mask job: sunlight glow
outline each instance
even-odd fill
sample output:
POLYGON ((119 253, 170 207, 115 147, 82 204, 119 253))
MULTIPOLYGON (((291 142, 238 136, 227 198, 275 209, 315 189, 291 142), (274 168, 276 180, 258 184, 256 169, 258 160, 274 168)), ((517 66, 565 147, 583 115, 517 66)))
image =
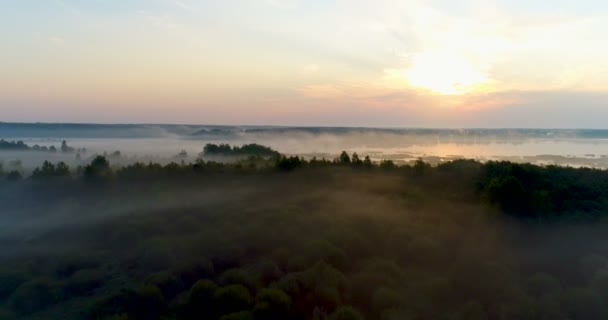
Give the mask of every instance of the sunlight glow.
POLYGON ((476 66, 471 60, 461 55, 448 52, 425 52, 414 55, 411 64, 405 74, 405 78, 411 86, 429 90, 435 93, 446 95, 452 95, 465 94, 479 89, 488 82, 487 76, 480 67, 476 66))

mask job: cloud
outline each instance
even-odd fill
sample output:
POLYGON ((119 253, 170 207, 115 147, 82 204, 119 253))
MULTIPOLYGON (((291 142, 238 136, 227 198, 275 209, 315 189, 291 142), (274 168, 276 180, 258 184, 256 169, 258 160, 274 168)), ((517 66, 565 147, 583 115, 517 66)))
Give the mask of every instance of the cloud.
POLYGON ((263 0, 266 4, 271 6, 283 8, 293 8, 298 6, 299 2, 299 0, 263 0))
POLYGON ((187 10, 189 11, 193 9, 191 5, 179 0, 169 0, 178 7, 182 9, 187 10))
POLYGON ((321 69, 319 65, 315 64, 308 64, 304 66, 303 66, 300 73, 303 75, 309 75, 318 73, 321 69))
POLYGON ((66 40, 64 38, 56 36, 52 36, 48 38, 48 42, 53 46, 61 46, 65 44, 66 42, 66 40))

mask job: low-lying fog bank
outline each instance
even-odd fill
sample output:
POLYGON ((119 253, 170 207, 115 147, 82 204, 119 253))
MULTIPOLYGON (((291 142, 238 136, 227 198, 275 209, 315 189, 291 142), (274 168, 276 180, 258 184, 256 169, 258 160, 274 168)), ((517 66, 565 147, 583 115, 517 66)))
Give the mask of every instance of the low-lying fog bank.
POLYGON ((0 160, 6 166, 17 163, 16 169, 30 171, 45 160, 62 161, 74 166, 84 163, 99 154, 113 155, 116 163, 125 164, 150 161, 164 163, 196 160, 206 143, 221 143, 240 144, 257 143, 269 146, 283 154, 332 159, 343 150, 369 156, 375 161, 389 159, 399 163, 407 163, 420 158, 434 164, 455 159, 502 160, 540 164, 553 164, 583 167, 608 168, 608 130, 488 129, 451 130, 447 129, 402 129, 257 127, 149 125, 24 124, 14 124, 0 123, 0 138, 10 141, 23 141, 27 144, 58 148, 64 139, 74 148, 87 150, 75 154, 28 152, 9 150, 0 150, 0 160))

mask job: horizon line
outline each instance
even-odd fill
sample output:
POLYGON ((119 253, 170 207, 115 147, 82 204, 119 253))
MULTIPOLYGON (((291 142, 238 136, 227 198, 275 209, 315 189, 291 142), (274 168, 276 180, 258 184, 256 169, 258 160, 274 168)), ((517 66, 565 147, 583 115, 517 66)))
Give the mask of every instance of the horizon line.
POLYGON ((13 121, 0 121, 0 125, 4 124, 19 125, 88 125, 111 126, 130 126, 137 125, 160 126, 188 126, 211 127, 256 127, 279 128, 334 128, 357 129, 384 129, 401 130, 406 129, 429 130, 599 130, 608 130, 608 127, 604 128, 590 127, 457 127, 447 126, 443 127, 435 126, 388 126, 354 125, 283 125, 261 124, 215 124, 193 123, 166 123, 144 122, 42 122, 38 121, 34 122, 13 121))

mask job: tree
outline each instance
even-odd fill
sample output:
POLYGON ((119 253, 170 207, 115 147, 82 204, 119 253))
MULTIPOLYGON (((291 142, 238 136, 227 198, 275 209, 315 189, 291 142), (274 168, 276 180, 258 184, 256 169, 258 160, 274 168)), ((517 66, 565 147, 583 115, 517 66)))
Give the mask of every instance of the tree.
POLYGON ((10 171, 6 176, 6 180, 11 181, 17 181, 22 180, 22 174, 18 171, 10 171))
POLYGON ((395 163, 391 160, 382 160, 380 163, 380 167, 383 169, 389 170, 392 169, 396 168, 396 167, 395 163))
POLYGON ((338 161, 339 163, 344 165, 352 163, 351 162, 351 160, 347 152, 343 150, 338 159, 338 161))
POLYGON ((275 319, 277 320, 289 318, 289 311, 291 307, 291 299, 284 291, 277 289, 262 289, 257 296, 256 300, 256 304, 253 311, 255 319, 266 319, 270 320, 275 319))
POLYGON ((71 175, 69 166, 64 162, 58 162, 55 169, 55 176, 60 177, 68 177, 71 175))
POLYGON ((276 167, 279 169, 286 171, 291 171, 303 165, 305 161, 301 159, 297 156, 293 156, 287 157, 283 156, 277 160, 276 167))
POLYGON ((367 155, 366 155, 363 161, 363 163, 364 167, 369 168, 373 167, 373 164, 369 156, 367 155))
POLYGON ((72 147, 70 147, 68 146, 66 141, 64 140, 63 139, 60 149, 62 153, 71 153, 75 151, 76 150, 72 147))
POLYGON ((218 289, 217 284, 210 280, 198 280, 191 288, 189 292, 183 316, 186 319, 197 319, 204 315, 211 317, 217 316, 216 307, 213 301, 215 294, 218 289))
POLYGON ((135 302, 132 306, 131 314, 133 314, 135 319, 144 319, 148 320, 160 319, 160 316, 165 307, 165 300, 163 295, 161 291, 158 287, 151 285, 147 285, 138 290, 137 294, 137 298, 135 302))
POLYGON ((349 306, 339 306, 330 317, 331 320, 362 320, 365 318, 358 311, 353 308, 349 306))
POLYGON ((32 178, 35 179, 45 179, 50 177, 54 175, 55 171, 55 167, 52 163, 48 161, 44 161, 41 167, 39 167, 35 168, 32 174, 32 178))
POLYGON ((413 172, 415 176, 422 176, 424 175, 431 170, 431 166, 420 158, 415 161, 413 168, 413 172))
POLYGON ((485 193, 491 203, 495 203, 499 205, 501 209, 508 213, 518 215, 525 215, 528 208, 528 196, 529 194, 520 180, 513 176, 509 176, 502 178, 493 178, 485 189, 485 193))
POLYGON ((57 165, 55 165, 48 161, 44 161, 41 167, 35 168, 32 174, 32 179, 42 180, 47 179, 59 177, 68 177, 71 175, 69 166, 63 162, 59 162, 57 165))
POLYGON ((9 167, 16 171, 23 171, 23 164, 21 160, 17 159, 9 162, 9 167))
POLYGON ((5 139, 0 139, 0 150, 29 150, 30 148, 29 146, 22 141, 13 142, 4 140, 5 139))
POLYGON ((24 283, 17 288, 10 297, 9 301, 12 307, 22 315, 33 313, 42 309, 56 302, 59 298, 60 290, 59 284, 50 279, 42 278, 38 279, 34 279, 24 283))
POLYGON ((240 284, 238 285, 231 285, 219 288, 214 295, 214 300, 216 304, 220 311, 220 314, 227 314, 240 311, 246 310, 250 308, 252 301, 251 296, 247 288, 240 284))
POLYGON ((363 162, 359 157, 359 155, 355 152, 352 154, 351 161, 354 166, 359 166, 363 164, 363 162))
POLYGON ((89 165, 86 166, 84 170, 84 176, 86 180, 93 181, 101 181, 110 178, 112 175, 112 171, 109 162, 105 157, 101 156, 96 156, 89 165))

